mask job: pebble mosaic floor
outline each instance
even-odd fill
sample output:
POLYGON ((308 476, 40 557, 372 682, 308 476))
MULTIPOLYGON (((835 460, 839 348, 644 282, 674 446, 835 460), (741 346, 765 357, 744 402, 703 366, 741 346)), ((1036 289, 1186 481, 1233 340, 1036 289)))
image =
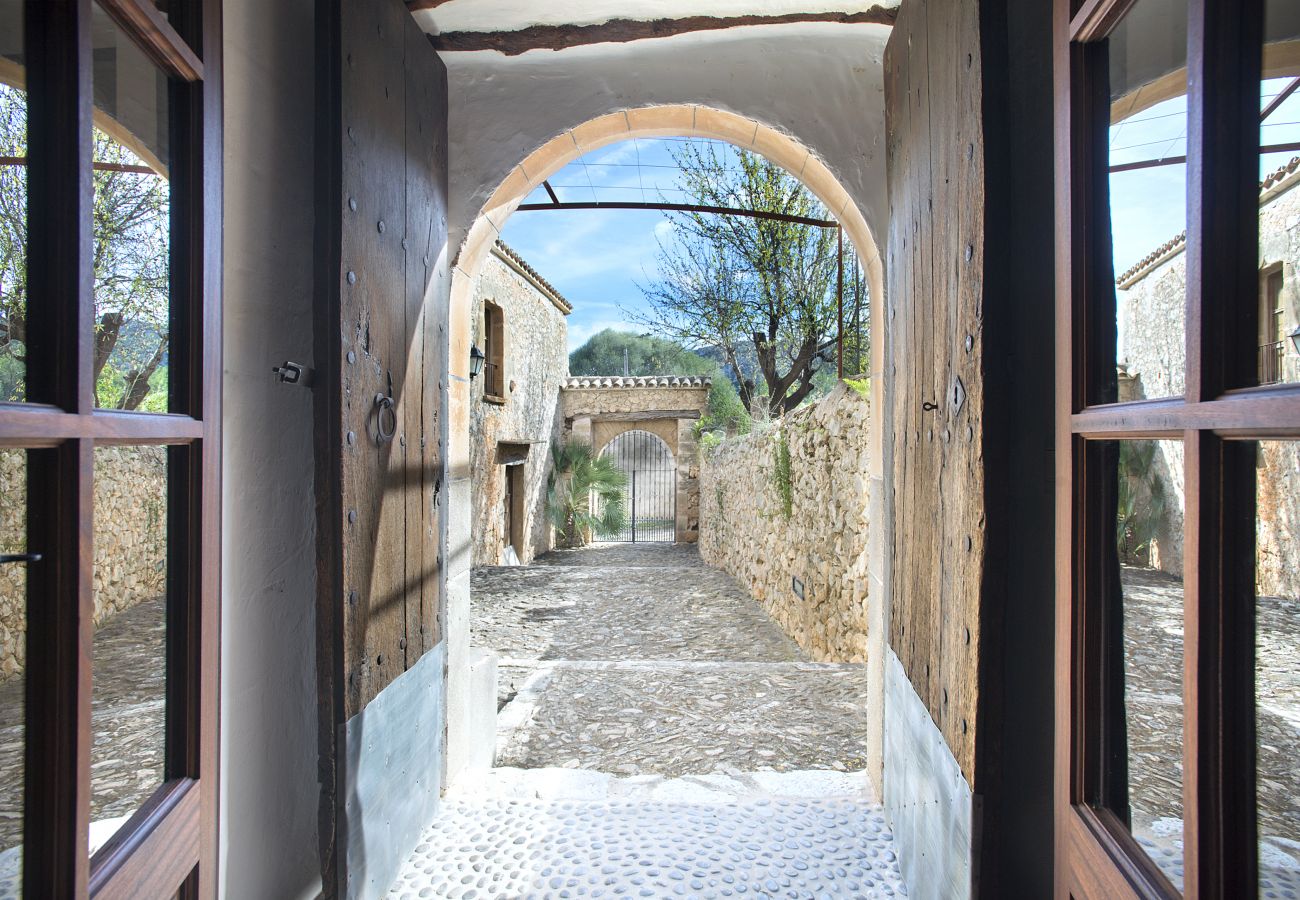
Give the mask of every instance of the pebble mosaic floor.
POLYGON ((825 773, 790 773, 784 782, 769 773, 761 784, 752 776, 669 779, 647 777, 617 780, 598 772, 505 769, 492 772, 495 785, 475 785, 468 798, 462 790, 450 798, 391 889, 390 900, 433 898, 579 898, 620 897, 665 898, 905 898, 890 831, 878 806, 867 801, 865 778, 849 775, 828 783, 825 773))

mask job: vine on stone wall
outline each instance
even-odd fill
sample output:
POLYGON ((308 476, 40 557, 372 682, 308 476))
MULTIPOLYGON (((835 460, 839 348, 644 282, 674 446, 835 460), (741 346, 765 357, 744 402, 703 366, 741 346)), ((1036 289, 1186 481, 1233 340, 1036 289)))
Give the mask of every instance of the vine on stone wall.
POLYGON ((773 480, 781 499, 783 516, 788 520, 791 518, 793 509, 793 494, 792 469, 790 448, 783 429, 776 432, 775 455, 773 471, 773 480))

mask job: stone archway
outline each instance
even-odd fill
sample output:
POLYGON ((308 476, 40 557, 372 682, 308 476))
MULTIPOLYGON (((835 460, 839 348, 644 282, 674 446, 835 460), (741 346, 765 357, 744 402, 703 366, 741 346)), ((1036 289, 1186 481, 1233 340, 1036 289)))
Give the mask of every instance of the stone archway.
MULTIPOLYGON (((663 433, 670 430, 661 426, 670 424, 662 420, 650 420, 645 422, 609 423, 616 433, 595 450, 597 455, 609 459, 628 479, 623 494, 626 517, 624 527, 615 535, 597 536, 597 540, 638 543, 678 543, 683 519, 678 514, 678 484, 681 460, 663 433)), ((675 426, 669 437, 676 439, 675 426)))
MULTIPOLYGON (((449 520, 447 638, 447 781, 469 765, 472 757, 471 658, 469 643, 469 495, 471 479, 469 441, 471 319, 477 276, 508 218, 535 187, 583 154, 613 143, 643 137, 695 137, 717 140, 760 154, 798 178, 840 223, 864 266, 871 302, 871 327, 876 340, 870 361, 872 409, 884 410, 883 342, 887 335, 883 260, 871 228, 860 206, 825 161, 794 136, 750 117, 692 102, 611 110, 549 138, 510 169, 477 213, 459 250, 452 254, 448 340, 449 344, 448 417, 449 520)), ((871 723, 868 756, 872 777, 878 780, 883 733, 884 639, 887 612, 886 529, 871 529, 872 552, 868 707, 871 723)), ((884 415, 872 417, 868 455, 872 521, 886 520, 884 415)))
POLYGON ((644 376, 640 377, 570 377, 562 389, 564 432, 588 443, 598 454, 620 436, 630 431, 643 431, 657 436, 672 455, 676 471, 674 514, 676 519, 673 537, 675 543, 694 543, 699 535, 699 461, 694 429, 707 407, 711 379, 701 378, 644 376))

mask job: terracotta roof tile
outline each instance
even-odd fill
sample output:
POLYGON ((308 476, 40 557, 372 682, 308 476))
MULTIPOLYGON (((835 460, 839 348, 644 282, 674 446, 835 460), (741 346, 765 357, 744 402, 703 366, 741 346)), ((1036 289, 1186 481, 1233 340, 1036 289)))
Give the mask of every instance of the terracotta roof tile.
POLYGON ((561 306, 572 310, 572 304, 552 285, 535 270, 521 255, 502 240, 496 239, 495 246, 498 251, 515 263, 557 300, 561 306))
MULTIPOLYGON (((1116 284, 1122 287, 1126 287, 1139 280, 1139 276, 1147 274, 1149 270, 1186 244, 1187 234, 1185 230, 1144 257, 1137 263, 1116 278, 1116 284)), ((1290 161, 1265 177, 1259 184, 1261 196, 1280 183, 1288 176, 1300 169, 1300 157, 1293 157, 1290 161)))
POLYGON ((712 379, 707 377, 690 376, 571 376, 561 385, 565 390, 584 389, 627 388, 698 388, 709 387, 712 383, 712 379))

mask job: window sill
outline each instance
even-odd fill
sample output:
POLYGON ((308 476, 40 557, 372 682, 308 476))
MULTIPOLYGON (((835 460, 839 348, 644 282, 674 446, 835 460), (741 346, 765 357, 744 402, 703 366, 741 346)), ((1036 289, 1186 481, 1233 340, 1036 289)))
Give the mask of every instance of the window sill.
POLYGON ((485 403, 500 406, 504 406, 506 403, 506 398, 490 394, 485 393, 482 398, 485 403))

